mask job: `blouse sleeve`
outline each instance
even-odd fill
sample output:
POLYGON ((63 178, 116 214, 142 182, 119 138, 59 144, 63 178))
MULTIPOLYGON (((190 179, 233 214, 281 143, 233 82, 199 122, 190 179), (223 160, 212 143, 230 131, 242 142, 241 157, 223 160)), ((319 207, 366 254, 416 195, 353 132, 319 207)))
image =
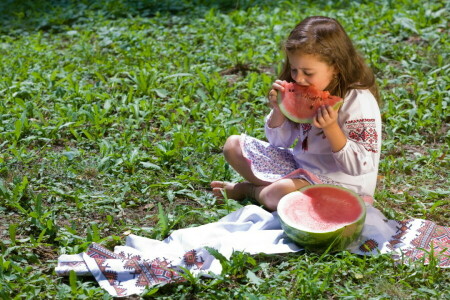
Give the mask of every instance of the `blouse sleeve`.
POLYGON ((268 123, 272 115, 272 110, 266 118, 265 123, 265 133, 268 140, 271 145, 278 147, 284 147, 286 148, 292 146, 292 145, 296 139, 298 134, 298 130, 296 130, 296 125, 287 119, 281 126, 274 128, 268 127, 268 123))
POLYGON ((347 138, 347 143, 340 151, 333 153, 336 162, 343 172, 353 176, 357 176, 378 170, 381 146, 381 118, 379 108, 375 98, 368 90, 352 90, 344 101, 344 103, 339 113, 339 123, 343 131, 347 138))

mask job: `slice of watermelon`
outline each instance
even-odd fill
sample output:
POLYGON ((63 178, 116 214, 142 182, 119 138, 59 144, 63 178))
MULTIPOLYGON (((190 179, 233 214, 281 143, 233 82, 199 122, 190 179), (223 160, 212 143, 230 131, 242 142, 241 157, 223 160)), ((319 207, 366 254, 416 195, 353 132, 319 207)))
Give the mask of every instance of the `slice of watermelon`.
POLYGON ((277 208, 282 227, 288 237, 301 246, 310 251, 322 252, 326 250, 330 247, 331 251, 338 251, 343 250, 360 235, 365 222, 366 210, 365 204, 361 197, 355 193, 342 187, 322 184, 323 185, 311 185, 283 197, 280 201, 277 208))
POLYGON ((295 83, 286 83, 284 92, 278 92, 278 102, 281 112, 289 119, 297 123, 312 123, 319 107, 323 105, 331 105, 335 110, 339 109, 343 102, 342 98, 330 95, 330 93, 326 91, 321 91, 312 86, 302 86, 295 83))

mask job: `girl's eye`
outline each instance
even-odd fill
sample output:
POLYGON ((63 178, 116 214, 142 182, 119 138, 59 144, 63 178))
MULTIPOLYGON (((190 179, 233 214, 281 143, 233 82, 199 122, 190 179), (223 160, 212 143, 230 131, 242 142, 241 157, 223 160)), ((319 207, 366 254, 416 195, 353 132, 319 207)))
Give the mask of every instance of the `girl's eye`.
MULTIPOLYGON (((303 71, 303 74, 306 76, 311 76, 315 74, 311 73, 303 71)), ((291 73, 295 74, 299 72, 298 71, 297 69, 291 69, 291 73)))

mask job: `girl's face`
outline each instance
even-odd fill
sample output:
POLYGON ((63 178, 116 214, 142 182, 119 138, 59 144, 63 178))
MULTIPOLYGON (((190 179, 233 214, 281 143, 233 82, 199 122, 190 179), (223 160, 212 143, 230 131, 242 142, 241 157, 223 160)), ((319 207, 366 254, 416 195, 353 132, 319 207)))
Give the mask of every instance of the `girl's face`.
POLYGON ((320 90, 324 90, 330 83, 338 72, 335 69, 335 68, 320 60, 319 56, 310 54, 304 54, 300 52, 294 52, 292 53, 288 52, 287 54, 289 62, 291 69, 291 77, 297 84, 302 85, 313 85, 320 90))

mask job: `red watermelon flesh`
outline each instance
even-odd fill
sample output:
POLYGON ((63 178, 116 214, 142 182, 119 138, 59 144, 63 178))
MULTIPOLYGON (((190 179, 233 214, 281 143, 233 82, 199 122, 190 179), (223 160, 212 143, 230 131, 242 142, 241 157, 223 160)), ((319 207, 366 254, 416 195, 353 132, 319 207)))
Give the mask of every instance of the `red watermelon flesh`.
POLYGON ((307 86, 299 85, 295 83, 287 83, 284 87, 286 91, 278 93, 278 102, 280 109, 285 116, 291 120, 298 123, 312 123, 313 119, 317 113, 318 108, 324 105, 330 105, 337 111, 343 102, 341 97, 333 96, 327 91, 321 91, 311 85, 307 86))
POLYGON ((303 225, 305 229, 311 230, 315 232, 320 232, 334 230, 342 226, 351 223, 361 215, 363 209, 358 205, 355 206, 354 199, 347 197, 347 191, 332 188, 334 189, 313 189, 300 194, 296 197, 290 198, 289 202, 290 209, 286 211, 286 216, 291 219, 294 223, 303 225))
POLYGON ((285 196, 281 199, 277 209, 283 229, 288 236, 297 243, 309 250, 321 252, 325 250, 331 245, 333 251, 342 250, 359 236, 362 230, 365 219, 365 204, 361 197, 349 190, 344 188, 331 185, 311 185, 285 196))

